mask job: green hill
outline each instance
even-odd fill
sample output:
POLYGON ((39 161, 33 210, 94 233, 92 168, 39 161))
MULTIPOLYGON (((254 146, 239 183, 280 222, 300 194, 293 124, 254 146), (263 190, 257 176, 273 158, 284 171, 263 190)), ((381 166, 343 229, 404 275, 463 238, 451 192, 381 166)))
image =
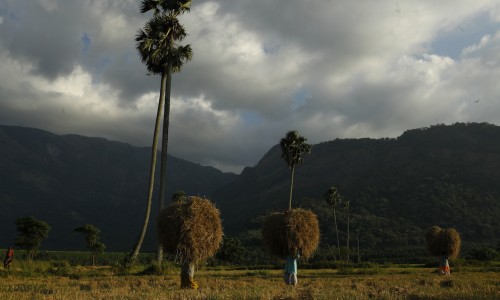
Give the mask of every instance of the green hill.
MULTIPOLYGON (((357 229, 362 249, 380 249, 423 246, 424 231, 432 225, 456 228, 462 235, 464 246, 500 244, 500 221, 500 127, 483 123, 457 124, 448 126, 438 125, 427 128, 408 130, 396 139, 339 139, 314 145, 311 152, 296 169, 293 206, 309 208, 315 211, 320 220, 322 245, 336 245, 332 211, 321 197, 331 185, 337 187, 344 200, 349 200, 351 246, 357 241, 357 229)), ((150 148, 142 148, 98 138, 91 138, 75 135, 55 135, 41 130, 22 127, 0 126, 0 227, 0 246, 12 244, 16 234, 14 222, 17 217, 32 215, 49 223, 52 227, 49 237, 41 246, 45 249, 82 249, 84 244, 81 236, 73 232, 73 228, 89 223, 101 228, 103 241, 109 250, 120 251, 128 250, 136 239, 144 214, 150 154, 150 148)), ((276 145, 267 152, 256 166, 245 168, 241 175, 224 173, 212 167, 204 167, 173 157, 169 157, 167 195, 181 189, 188 193, 210 196, 221 210, 225 233, 230 236, 237 236, 247 245, 260 245, 261 217, 271 211, 287 209, 290 177, 290 171, 280 156, 282 151, 276 145)), ((339 208, 338 221, 341 244, 345 245, 347 212, 339 208)), ((149 230, 145 249, 153 249, 155 234, 154 230, 149 230)), ((156 216, 157 204, 153 208, 152 216, 156 216)))
MULTIPOLYGON (((450 126, 438 125, 427 128, 408 130, 396 139, 341 139, 313 145, 312 151, 296 169, 293 206, 311 208, 317 213, 320 219, 323 244, 335 245, 332 211, 321 197, 331 185, 337 187, 344 199, 350 201, 350 220, 351 246, 355 238, 355 231, 359 230, 361 245, 372 249, 407 246, 423 246, 424 230, 433 225, 456 228, 462 235, 464 245, 494 244, 499 243, 500 221, 500 145, 500 127, 483 123, 458 123, 450 126)), ((270 211, 287 209, 288 202, 290 171, 282 159, 279 146, 274 146, 255 167, 246 168, 236 181, 215 192, 213 196, 217 201, 223 215, 226 232, 237 235, 244 240, 251 236, 249 229, 260 230, 259 217, 270 211)), ((339 209, 339 221, 340 239, 344 245, 347 215, 345 210, 339 209)))

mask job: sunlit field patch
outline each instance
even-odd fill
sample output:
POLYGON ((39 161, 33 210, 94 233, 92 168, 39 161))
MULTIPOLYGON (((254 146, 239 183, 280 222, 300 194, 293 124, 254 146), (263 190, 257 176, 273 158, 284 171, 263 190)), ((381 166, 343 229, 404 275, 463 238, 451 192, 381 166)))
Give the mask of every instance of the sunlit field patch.
POLYGON ((462 267, 459 272, 453 272, 451 276, 441 276, 436 274, 434 269, 413 265, 406 265, 383 267, 306 270, 299 270, 299 283, 297 287, 286 286, 283 282, 281 270, 251 270, 205 269, 200 270, 197 275, 200 286, 199 290, 179 289, 179 270, 174 267, 169 268, 164 275, 140 275, 140 270, 133 274, 124 274, 110 267, 63 266, 65 273, 47 272, 43 269, 43 264, 35 262, 31 272, 15 267, 9 272, 1 269, 0 292, 0 299, 164 299, 472 299, 500 299, 500 265, 492 265, 487 269, 462 267))

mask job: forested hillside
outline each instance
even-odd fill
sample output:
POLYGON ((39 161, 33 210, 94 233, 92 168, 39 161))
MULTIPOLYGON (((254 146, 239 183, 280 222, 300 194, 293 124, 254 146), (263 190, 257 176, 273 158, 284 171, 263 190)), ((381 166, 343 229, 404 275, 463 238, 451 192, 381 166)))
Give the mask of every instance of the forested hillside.
MULTIPOLYGON (((438 125, 427 128, 408 130, 396 139, 339 139, 314 145, 311 152, 296 169, 293 206, 313 209, 319 215, 323 246, 336 244, 332 210, 321 197, 331 185, 337 187, 344 200, 350 202, 349 212, 340 205, 337 217, 341 245, 346 245, 347 211, 349 213, 351 245, 356 244, 359 231, 360 246, 364 249, 379 249, 423 245, 424 231, 432 225, 455 228, 462 234, 464 246, 499 244, 500 225, 500 127, 489 124, 468 124, 458 123, 450 126, 438 125)), ((49 223, 52 227, 49 237, 41 246, 46 249, 83 249, 84 245, 81 236, 73 232, 74 228, 87 223, 93 224, 102 230, 102 240, 110 250, 127 251, 135 240, 144 214, 150 155, 150 148, 141 148, 122 143, 74 135, 59 136, 40 130, 20 127, 0 126, 0 227, 0 244, 12 244, 16 233, 14 222, 17 217, 32 215, 49 223)), ((282 151, 276 145, 267 152, 256 166, 245 168, 241 175, 223 173, 211 167, 204 167, 173 157, 169 159, 167 195, 181 189, 190 194, 208 195, 221 210, 225 235, 238 237, 247 245, 260 246, 261 217, 270 211, 287 209, 291 172, 280 156, 282 151)), ((145 249, 152 249, 155 232, 150 229, 145 249)), ((150 224, 154 224, 157 205, 153 205, 153 218, 150 224)))
MULTIPOLYGON (((47 239, 42 244, 43 249, 84 249, 83 238, 72 229, 89 223, 101 229, 103 242, 107 245, 108 250, 130 250, 137 237, 144 217, 149 171, 151 148, 134 147, 128 144, 110 141, 100 138, 91 138, 75 135, 60 136, 41 130, 22 127, 0 126, 0 228, 0 245, 8 246, 13 244, 16 233, 15 219, 25 216, 33 216, 50 224, 52 228, 47 239)), ((223 173, 215 168, 202 166, 170 156, 168 161, 167 182, 167 196, 180 189, 189 194, 209 195, 216 189, 235 179, 235 174, 223 173)), ((155 231, 149 229, 145 249, 154 249, 155 231)), ((152 219, 150 228, 154 229, 154 220, 159 204, 156 196, 153 201, 152 219)))
MULTIPOLYGON (((333 213, 321 197, 331 185, 337 187, 344 200, 349 201, 351 244, 356 241, 358 229, 361 246, 372 249, 405 246, 423 246, 424 230, 431 226, 454 227, 462 234, 464 246, 499 243, 500 223, 498 219, 500 213, 500 127, 488 124, 468 124, 458 123, 450 126, 438 125, 427 128, 408 130, 396 139, 341 139, 314 145, 311 152, 296 170, 293 206, 311 207, 320 217, 323 244, 336 245, 334 237, 333 213)), ((279 146, 274 146, 255 167, 246 168, 237 180, 214 194, 222 212, 226 230, 245 240, 258 238, 261 216, 272 210, 281 210, 287 208, 290 179, 290 171, 282 159, 279 146)), ((347 210, 338 207, 338 224, 342 245, 346 241, 347 210)))

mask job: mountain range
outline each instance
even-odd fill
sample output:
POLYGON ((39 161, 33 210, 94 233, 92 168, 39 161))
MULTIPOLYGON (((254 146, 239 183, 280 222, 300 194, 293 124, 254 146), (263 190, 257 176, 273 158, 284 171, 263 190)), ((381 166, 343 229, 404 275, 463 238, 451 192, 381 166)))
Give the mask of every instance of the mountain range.
MULTIPOLYGON (((396 138, 369 139, 338 139, 314 145, 311 152, 296 169, 293 194, 293 206, 312 209, 320 219, 323 245, 335 245, 334 218, 332 210, 322 198, 330 186, 336 187, 342 196, 344 203, 349 203, 348 210, 339 205, 337 212, 340 240, 346 241, 348 212, 351 240, 357 230, 363 246, 374 248, 409 246, 423 246, 425 231, 434 224, 444 228, 454 227, 460 232, 465 246, 499 243, 500 221, 500 131, 500 127, 485 123, 458 123, 447 126, 442 124, 424 128, 408 130, 396 138)), ((222 212, 228 233, 239 234, 241 239, 250 238, 255 239, 259 233, 261 223, 258 217, 274 210, 287 209, 291 171, 280 157, 281 151, 278 145, 269 150, 256 166, 244 169, 237 179, 213 194, 222 212)))
MULTIPOLYGON (((312 209, 320 219, 322 245, 332 245, 336 243, 332 210, 323 199, 323 194, 334 185, 342 196, 342 202, 336 210, 340 240, 345 243, 349 224, 351 240, 359 239, 363 247, 379 248, 405 246, 423 246, 425 229, 433 225, 455 228, 461 233, 464 245, 499 244, 500 187, 500 126, 484 123, 458 123, 408 130, 396 138, 369 139, 339 139, 313 145, 311 152, 296 169, 292 206, 312 209)), ((50 224, 52 228, 48 238, 42 244, 43 249, 84 249, 83 237, 73 232, 74 228, 88 223, 102 229, 102 240, 110 251, 125 251, 130 249, 138 235, 144 216, 147 183, 151 149, 147 147, 136 147, 123 143, 75 135, 57 135, 38 129, 10 126, 0 126, 0 227, 0 245, 11 245, 16 235, 14 222, 19 217, 31 215, 50 224)), ((269 150, 255 166, 245 168, 240 175, 222 172, 212 167, 202 166, 170 156, 167 168, 167 195, 182 189, 188 194, 208 196, 220 208, 226 235, 238 237, 246 245, 258 244, 262 217, 270 212, 287 209, 291 172, 281 157, 281 149, 276 145, 269 150)), ((150 226, 145 244, 145 250, 154 248, 155 233, 154 226, 150 226)), ((158 208, 155 204, 152 214, 152 225, 158 208)))

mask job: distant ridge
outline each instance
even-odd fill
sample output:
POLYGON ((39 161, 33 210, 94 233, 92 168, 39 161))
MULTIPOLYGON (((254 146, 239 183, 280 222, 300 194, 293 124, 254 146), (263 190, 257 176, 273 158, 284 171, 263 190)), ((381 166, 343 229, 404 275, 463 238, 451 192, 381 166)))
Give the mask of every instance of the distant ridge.
MULTIPOLYGON (((500 131, 500 127, 485 123, 457 123, 447 126, 442 124, 424 128, 407 130, 398 138, 369 139, 339 139, 314 145, 311 152, 296 170, 293 207, 310 207, 318 214, 322 228, 322 242, 330 245, 334 244, 333 215, 321 197, 330 186, 336 186, 345 199, 350 201, 350 217, 351 239, 354 230, 360 230, 361 244, 373 248, 423 245, 423 232, 432 225, 457 228, 463 236, 465 246, 500 243, 500 131)), ((290 171, 280 156, 282 151, 276 145, 267 152, 256 166, 244 169, 238 179, 215 192, 213 196, 221 209, 227 231, 244 239, 252 237, 252 227, 259 236, 260 221, 258 217, 274 210, 284 210, 287 206, 290 177, 290 171)), ((341 240, 345 240, 345 212, 340 212, 341 240)))
MULTIPOLYGON (((127 250, 132 247, 139 232, 144 216, 150 157, 150 147, 135 147, 125 143, 111 141, 101 138, 91 138, 78 135, 56 135, 46 131, 32 128, 0 125, 0 201, 2 209, 0 209, 0 245, 12 245, 16 234, 14 221, 19 217, 32 215, 49 223, 52 227, 49 237, 41 246, 45 249, 84 249, 82 237, 72 232, 74 228, 89 222, 102 230, 102 240, 110 251, 127 250)), ((236 179, 236 174, 222 172, 212 167, 205 167, 169 155, 167 177, 167 196, 180 189, 189 194, 211 195, 214 190, 236 179)), ((150 229, 148 233, 145 249, 154 249, 154 217, 158 209, 157 196, 155 195, 150 229)), ((156 183, 158 187, 158 174, 156 183)))

